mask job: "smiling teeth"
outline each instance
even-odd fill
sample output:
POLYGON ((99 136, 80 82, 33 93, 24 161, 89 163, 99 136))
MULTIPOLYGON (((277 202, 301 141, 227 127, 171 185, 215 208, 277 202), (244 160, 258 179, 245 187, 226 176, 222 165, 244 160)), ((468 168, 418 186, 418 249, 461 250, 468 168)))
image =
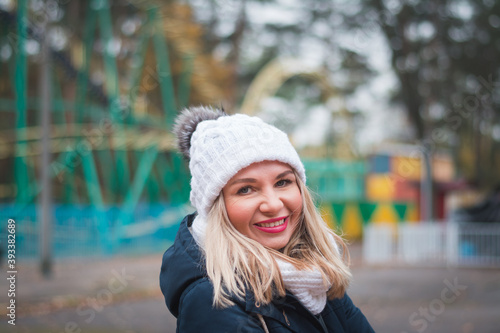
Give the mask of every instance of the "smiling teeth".
POLYGON ((282 219, 282 220, 270 223, 260 223, 259 226, 268 228, 273 227, 279 226, 284 224, 285 223, 285 219, 286 218, 282 219))

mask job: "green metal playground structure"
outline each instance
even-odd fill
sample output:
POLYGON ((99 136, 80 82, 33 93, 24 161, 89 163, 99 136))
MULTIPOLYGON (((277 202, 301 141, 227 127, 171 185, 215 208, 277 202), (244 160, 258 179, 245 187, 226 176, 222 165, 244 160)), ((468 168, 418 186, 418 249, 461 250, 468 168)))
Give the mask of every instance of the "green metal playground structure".
MULTIPOLYGON (((187 55, 182 77, 177 78, 177 86, 174 90, 174 79, 171 75, 167 42, 159 26, 158 8, 147 9, 147 21, 140 37, 139 46, 125 86, 119 75, 115 56, 107 47, 102 55, 105 75, 104 87, 94 86, 89 79, 91 75, 90 60, 94 56, 92 46, 98 33, 104 46, 114 43, 109 1, 101 0, 97 6, 88 5, 82 44, 82 64, 78 69, 65 54, 52 50, 53 73, 52 150, 56 158, 51 165, 53 178, 62 184, 63 191, 56 191, 55 200, 64 203, 87 203, 97 206, 112 203, 120 203, 132 210, 139 201, 144 189, 149 202, 159 202, 161 194, 169 201, 185 202, 187 197, 186 182, 188 175, 184 166, 178 155, 171 153, 172 141, 168 133, 177 109, 187 104, 189 96, 189 79, 192 63, 187 55), (144 70, 144 58, 149 42, 152 42, 158 69, 153 78, 161 94, 163 115, 161 119, 145 116, 137 117, 131 109, 135 104, 144 70), (76 80, 76 89, 74 100, 62 99, 61 86, 65 77, 76 80), (84 193, 82 184, 87 195, 76 196, 84 193)), ((15 52, 8 67, 10 79, 14 88, 14 100, 2 98, 0 104, 2 112, 15 115, 15 132, 5 119, 1 127, 4 136, 2 159, 14 157, 15 203, 19 205, 31 203, 39 193, 36 174, 39 132, 39 124, 35 122, 39 114, 40 97, 28 96, 27 76, 30 69, 25 51, 27 38, 39 41, 45 37, 36 32, 36 27, 30 26, 27 14, 27 0, 18 1, 17 13, 3 13, 6 18, 10 15, 10 20, 2 20, 2 28, 10 42, 15 42, 15 52)))
MULTIPOLYGON (((97 212, 97 230, 107 251, 126 233, 126 227, 133 222, 135 212, 142 201, 153 204, 167 201, 172 206, 187 203, 189 194, 189 175, 185 163, 177 153, 173 152, 173 139, 169 133, 177 110, 188 104, 194 55, 189 53, 175 55, 183 60, 182 70, 177 76, 172 75, 168 43, 162 29, 162 18, 157 7, 145 8, 146 21, 140 32, 137 49, 127 75, 119 74, 116 57, 111 47, 115 43, 109 0, 87 1, 79 66, 65 53, 50 48, 50 69, 52 79, 50 149, 52 156, 50 170, 54 189, 53 200, 56 205, 77 205, 90 207, 97 212), (156 89, 161 97, 161 115, 135 114, 134 109, 144 84, 148 90, 156 89), (92 60, 96 57, 93 46, 97 38, 105 46, 101 56, 105 79, 102 87, 92 82, 92 60), (68 79, 75 83, 74 98, 63 98, 63 86, 68 79), (156 62, 155 69, 144 67, 146 53, 151 44, 156 62), (106 221, 106 210, 115 205, 120 205, 119 211, 114 213, 114 226, 106 221), (114 235, 110 235, 109 227, 114 229, 114 235)), ((0 178, 1 200, 6 203, 1 210, 2 218, 18 218, 18 230, 28 230, 28 222, 22 223, 30 215, 36 220, 35 204, 42 189, 39 181, 40 131, 40 114, 41 96, 29 88, 28 75, 33 69, 26 52, 26 45, 30 39, 41 44, 46 37, 36 25, 31 24, 27 0, 19 0, 16 11, 0 11, 0 39, 14 51, 7 63, 0 64, 3 78, 7 76, 12 88, 10 97, 0 96, 0 161, 3 174, 0 178)), ((32 221, 32 233, 37 234, 36 221, 32 221)))

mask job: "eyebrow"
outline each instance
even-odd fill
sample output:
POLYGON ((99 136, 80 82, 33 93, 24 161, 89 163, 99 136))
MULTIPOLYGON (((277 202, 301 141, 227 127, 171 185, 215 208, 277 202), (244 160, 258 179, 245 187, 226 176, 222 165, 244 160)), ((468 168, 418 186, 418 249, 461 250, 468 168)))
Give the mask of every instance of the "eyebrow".
MULTIPOLYGON (((240 178, 242 179, 237 179, 230 183, 230 186, 235 184, 242 183, 255 183, 258 181, 254 178, 240 178)), ((292 170, 286 170, 275 177, 275 179, 279 179, 293 172, 292 170)))

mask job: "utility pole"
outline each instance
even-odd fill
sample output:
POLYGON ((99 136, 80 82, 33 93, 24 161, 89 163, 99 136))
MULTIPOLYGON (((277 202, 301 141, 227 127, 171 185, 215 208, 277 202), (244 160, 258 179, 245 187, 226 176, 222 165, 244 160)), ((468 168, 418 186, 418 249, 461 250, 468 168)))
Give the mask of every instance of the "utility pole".
POLYGON ((48 38, 48 19, 46 16, 42 28, 43 30, 41 44, 41 56, 39 78, 39 85, 41 116, 41 155, 40 184, 41 188, 40 205, 40 240, 40 270, 44 277, 50 277, 52 270, 52 258, 51 250, 53 209, 52 200, 52 192, 50 166, 51 157, 50 136, 52 101, 52 67, 50 49, 48 38))
POLYGON ((420 199, 420 217, 421 221, 427 222, 431 222, 434 220, 433 211, 433 189, 432 168, 431 166, 432 154, 428 143, 423 143, 422 148, 422 161, 421 163, 422 167, 420 199))

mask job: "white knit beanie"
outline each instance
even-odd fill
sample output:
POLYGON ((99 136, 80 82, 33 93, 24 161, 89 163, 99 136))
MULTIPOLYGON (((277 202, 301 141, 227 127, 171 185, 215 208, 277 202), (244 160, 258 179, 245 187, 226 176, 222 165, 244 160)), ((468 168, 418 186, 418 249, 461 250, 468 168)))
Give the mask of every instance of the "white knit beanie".
POLYGON ((174 131, 178 138, 179 147, 184 156, 189 159, 189 167, 192 175, 190 199, 192 204, 197 210, 198 214, 203 217, 207 216, 214 202, 227 182, 239 171, 253 163, 265 161, 279 161, 290 165, 298 174, 305 184, 306 179, 304 167, 296 151, 285 133, 275 127, 264 122, 260 118, 239 114, 228 116, 221 111, 205 107, 193 107, 182 111, 176 121, 174 131))

